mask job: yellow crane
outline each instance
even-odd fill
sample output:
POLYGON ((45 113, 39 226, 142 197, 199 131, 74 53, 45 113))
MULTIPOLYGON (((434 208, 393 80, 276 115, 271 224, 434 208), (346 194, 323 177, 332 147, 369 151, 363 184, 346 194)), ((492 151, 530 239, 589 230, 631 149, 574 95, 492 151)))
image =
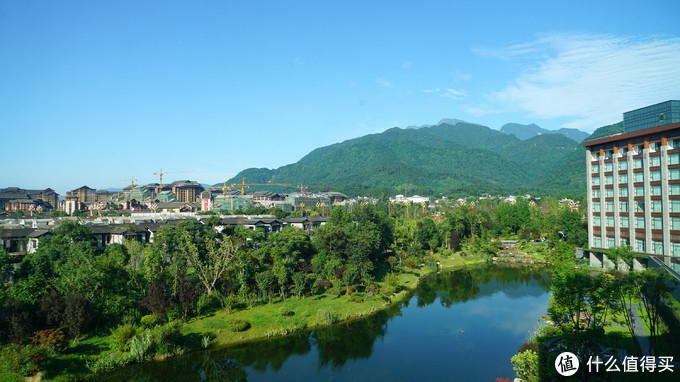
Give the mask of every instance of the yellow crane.
POLYGON ((300 184, 300 185, 296 186, 300 188, 300 192, 305 194, 306 196, 307 194, 307 189, 308 187, 319 188, 328 188, 333 189, 338 187, 331 186, 319 185, 307 185, 300 184))
POLYGON ((134 182, 138 180, 133 177, 135 176, 133 176, 129 179, 119 179, 119 181, 130 181, 131 183, 131 191, 133 187, 134 189, 134 182))
POLYGON ((181 171, 163 172, 162 168, 157 172, 153 173, 153 175, 159 175, 160 182, 159 183, 159 192, 162 192, 163 186, 163 182, 162 177, 163 179, 163 174, 185 173, 188 172, 194 172, 194 170, 181 171))
MULTIPOLYGON (((242 178, 242 183, 232 183, 229 188, 236 186, 241 186, 241 195, 245 195, 245 189, 250 186, 276 186, 291 187, 298 188, 289 183, 245 183, 245 177, 242 178)), ((224 195, 226 193, 227 185, 225 181, 223 187, 215 186, 210 188, 222 188, 224 195)))

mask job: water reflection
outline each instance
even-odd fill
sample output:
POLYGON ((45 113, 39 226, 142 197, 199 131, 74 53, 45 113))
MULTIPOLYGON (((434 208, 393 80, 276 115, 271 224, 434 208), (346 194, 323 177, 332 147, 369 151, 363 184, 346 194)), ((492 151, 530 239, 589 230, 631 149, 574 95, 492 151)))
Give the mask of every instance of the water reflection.
MULTIPOLYGON (((521 342, 525 331, 537 314, 547 306, 548 274, 542 270, 531 268, 509 268, 497 266, 487 266, 436 275, 423 279, 416 290, 413 297, 394 307, 369 318, 312 331, 305 331, 277 339, 220 349, 196 352, 161 362, 153 362, 128 368, 110 375, 111 380, 167 381, 184 380, 222 381, 269 380, 313 380, 322 379, 355 380, 405 380, 434 378, 452 375, 442 364, 459 362, 470 367, 484 359, 473 360, 475 351, 480 351, 501 364, 493 372, 492 378, 509 376, 512 369, 509 358, 521 342), (538 305, 534 303, 511 301, 526 298, 530 299, 539 298, 538 305), (494 349, 475 349, 485 345, 494 349), (470 301, 490 299, 474 304, 470 301), (433 304, 439 299, 440 308, 433 304), (509 320, 507 316, 515 316, 515 320, 509 320), (479 327, 482 323, 490 327, 479 327)), ((485 375, 456 371, 462 379, 490 378, 485 375)))

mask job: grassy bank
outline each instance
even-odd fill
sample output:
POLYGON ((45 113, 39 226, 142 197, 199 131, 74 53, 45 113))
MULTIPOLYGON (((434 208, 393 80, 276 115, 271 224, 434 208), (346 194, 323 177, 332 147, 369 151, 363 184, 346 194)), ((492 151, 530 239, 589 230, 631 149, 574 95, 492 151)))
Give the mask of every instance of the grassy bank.
MULTIPOLYGON (((277 299, 269 303, 233 310, 229 313, 222 309, 210 315, 192 319, 182 325, 182 333, 189 350, 201 349, 203 337, 211 337, 211 346, 227 346, 289 334, 297 330, 320 327, 343 321, 358 319, 372 314, 402 300, 415 288, 422 277, 435 271, 430 267, 424 266, 419 269, 406 269, 402 272, 395 272, 397 283, 396 288, 387 284, 385 277, 390 269, 384 269, 380 272, 378 284, 381 292, 370 295, 365 292, 356 292, 348 297, 343 289, 340 294, 323 294, 300 298, 291 297, 284 300, 277 299), (247 329, 242 331, 232 331, 232 324, 236 322, 248 322, 247 329)), ((78 343, 72 343, 58 355, 47 363, 42 378, 47 381, 69 381, 83 378, 90 374, 87 364, 104 357, 118 356, 113 349, 113 336, 108 331, 92 335, 83 336, 78 343)), ((463 257, 458 254, 437 255, 435 259, 439 265, 439 271, 449 271, 486 262, 486 257, 463 257)))

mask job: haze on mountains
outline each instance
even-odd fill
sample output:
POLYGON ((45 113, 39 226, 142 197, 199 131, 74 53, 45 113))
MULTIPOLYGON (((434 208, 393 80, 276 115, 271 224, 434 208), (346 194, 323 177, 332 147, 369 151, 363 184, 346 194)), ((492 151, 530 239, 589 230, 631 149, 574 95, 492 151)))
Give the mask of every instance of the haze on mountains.
MULTIPOLYGON (((226 184, 240 183, 245 176, 247 183, 282 183, 333 186, 333 189, 313 188, 308 191, 337 191, 350 195, 392 195, 400 193, 455 197, 467 195, 496 194, 521 194, 565 196, 579 196, 585 194, 585 152, 579 141, 569 138, 561 133, 534 134, 528 138, 526 133, 509 135, 487 127, 458 120, 445 120, 436 126, 411 127, 404 129, 396 127, 377 134, 372 134, 316 149, 295 163, 274 169, 260 168, 245 169, 229 180, 226 184)), ((289 192, 293 189, 270 186, 253 186, 248 191, 265 190, 289 192)), ((507 123, 510 131, 517 131, 521 125, 507 123)))

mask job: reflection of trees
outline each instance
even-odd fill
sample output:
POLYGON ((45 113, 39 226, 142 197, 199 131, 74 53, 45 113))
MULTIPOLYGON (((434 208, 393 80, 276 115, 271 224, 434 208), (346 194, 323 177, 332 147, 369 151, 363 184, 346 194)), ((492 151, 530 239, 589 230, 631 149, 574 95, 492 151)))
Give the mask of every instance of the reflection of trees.
POLYGON ((265 371, 270 367, 273 371, 278 371, 289 357, 296 355, 303 355, 307 353, 311 350, 311 345, 309 339, 309 332, 304 332, 273 340, 247 344, 230 351, 230 355, 238 360, 243 367, 252 366, 254 370, 265 371))
POLYGON ((377 338, 382 339, 386 333, 387 327, 387 323, 392 315, 385 312, 380 312, 366 319, 313 331, 312 336, 317 346, 319 355, 319 369, 330 364, 332 368, 341 368, 348 360, 365 359, 369 358, 373 351, 373 346, 377 338))
POLYGON ((519 297, 527 295, 527 291, 523 290, 519 293, 510 291, 509 289, 517 289, 523 285, 528 286, 533 283, 538 284, 539 288, 530 288, 529 294, 539 294, 544 293, 538 289, 548 290, 550 283, 549 278, 544 270, 530 267, 517 267, 486 266, 476 268, 459 270, 454 272, 432 275, 422 280, 415 292, 418 307, 421 307, 432 304, 439 296, 441 305, 448 307, 455 303, 465 302, 470 299, 492 294, 499 290, 499 286, 507 285, 513 287, 504 291, 508 297, 519 297))

